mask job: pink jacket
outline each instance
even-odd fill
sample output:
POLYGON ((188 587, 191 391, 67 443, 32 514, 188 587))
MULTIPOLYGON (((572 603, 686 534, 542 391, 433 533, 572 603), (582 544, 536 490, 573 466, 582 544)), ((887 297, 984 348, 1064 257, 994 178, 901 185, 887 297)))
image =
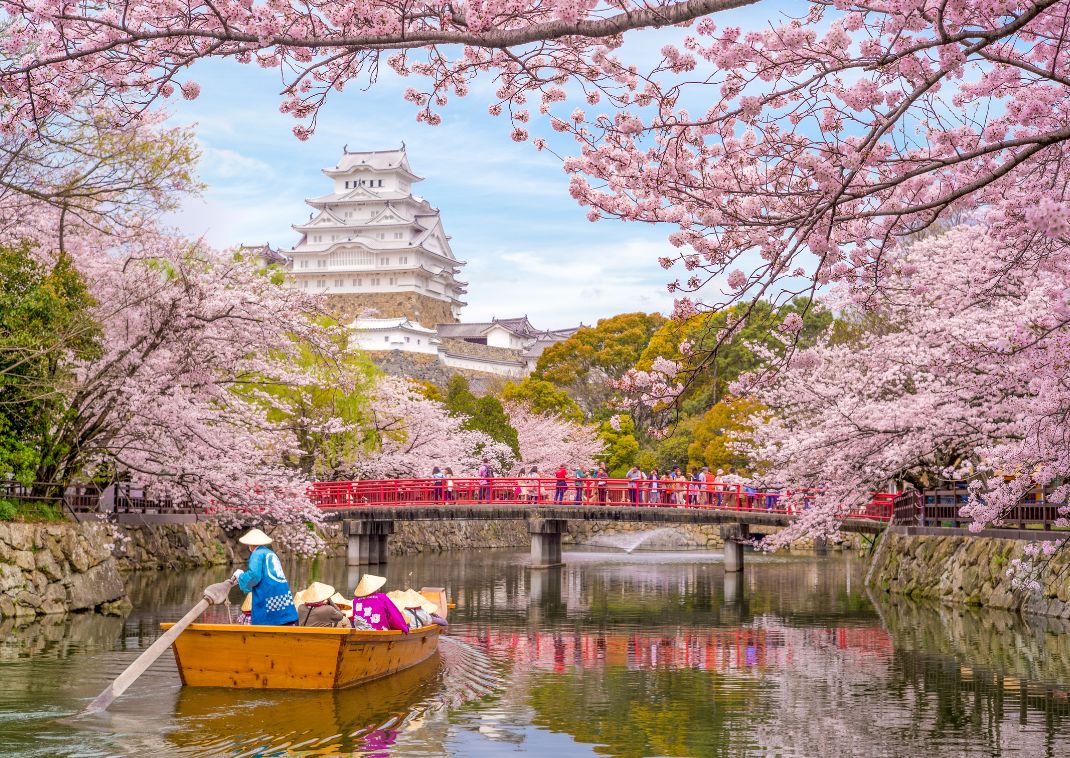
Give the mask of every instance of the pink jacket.
POLYGON ((354 598, 353 605, 353 617, 360 616, 376 630, 396 629, 408 634, 409 627, 401 613, 390 599, 383 593, 374 593, 368 596, 354 598))

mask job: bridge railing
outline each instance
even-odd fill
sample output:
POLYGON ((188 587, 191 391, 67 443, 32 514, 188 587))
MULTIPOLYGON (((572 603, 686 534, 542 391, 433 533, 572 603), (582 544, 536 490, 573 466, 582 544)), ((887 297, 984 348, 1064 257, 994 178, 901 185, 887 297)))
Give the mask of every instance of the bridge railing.
MULTIPOLYGON (((969 500, 968 492, 962 488, 906 492, 896 496, 893 523, 898 524, 932 527, 947 526, 959 527, 969 525, 973 520, 961 514, 961 509, 969 500)), ((1047 501, 1047 492, 1037 489, 1026 494, 1022 501, 1008 511, 994 526, 1023 529, 1032 527, 1048 530, 1059 526, 1062 517, 1058 510, 1063 504, 1047 501)))
MULTIPOLYGON (((655 480, 548 478, 500 477, 486 479, 453 477, 449 479, 402 479, 319 482, 310 486, 309 495, 314 504, 326 509, 390 506, 507 504, 658 507, 713 509, 793 514, 809 508, 813 498, 811 494, 781 490, 758 491, 739 484, 710 483, 671 479, 655 480)), ((866 504, 852 509, 844 516, 886 521, 892 519, 894 494, 878 493, 866 504)))

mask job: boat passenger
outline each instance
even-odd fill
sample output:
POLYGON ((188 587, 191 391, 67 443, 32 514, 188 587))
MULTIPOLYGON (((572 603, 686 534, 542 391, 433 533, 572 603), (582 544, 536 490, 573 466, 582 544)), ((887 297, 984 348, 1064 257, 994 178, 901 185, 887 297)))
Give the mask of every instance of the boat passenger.
POLYGON ((361 618, 377 630, 395 629, 406 633, 410 630, 402 614, 386 594, 378 592, 386 582, 386 578, 368 574, 364 574, 354 590, 353 615, 354 620, 361 618))
POLYGON ((256 625, 294 625, 298 618, 291 591, 278 556, 268 547, 273 540, 262 531, 254 528, 238 539, 239 543, 248 546, 251 551, 247 570, 237 569, 233 575, 242 591, 251 592, 251 624, 256 625))
POLYGON ((242 625, 251 625, 251 619, 252 597, 251 593, 246 593, 235 623, 242 625))
POLYGON ((340 609, 336 607, 332 601, 332 597, 335 593, 335 587, 318 582, 313 582, 308 588, 299 593, 296 600, 299 625, 303 627, 332 628, 350 628, 350 622, 340 609))
POLYGON ((432 616, 438 611, 438 606, 426 598, 420 593, 410 588, 404 591, 396 590, 386 594, 409 620, 410 629, 429 626, 435 623, 432 616))

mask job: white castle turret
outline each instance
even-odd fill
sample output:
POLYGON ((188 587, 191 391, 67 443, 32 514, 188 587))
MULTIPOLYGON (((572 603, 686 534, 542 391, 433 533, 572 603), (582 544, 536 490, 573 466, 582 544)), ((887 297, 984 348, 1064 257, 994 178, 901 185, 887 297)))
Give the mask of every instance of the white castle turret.
POLYGON ((431 328, 440 323, 458 322, 467 284, 455 277, 465 263, 454 256, 437 209, 411 191, 413 183, 423 180, 411 171, 404 146, 396 150, 357 152, 345 151, 337 166, 322 170, 333 182, 333 192, 306 201, 314 210, 307 222, 292 226, 302 236, 292 250, 284 251, 296 287, 328 294, 335 310, 352 317, 369 308, 386 317, 403 316, 431 328))

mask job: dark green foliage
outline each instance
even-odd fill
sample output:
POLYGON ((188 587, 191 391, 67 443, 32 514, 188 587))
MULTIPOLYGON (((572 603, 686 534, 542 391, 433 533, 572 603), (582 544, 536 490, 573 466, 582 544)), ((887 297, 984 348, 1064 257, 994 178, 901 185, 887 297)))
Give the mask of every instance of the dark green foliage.
MULTIPOLYGON (((463 423, 464 428, 483 432, 493 439, 506 445, 512 450, 515 457, 519 457, 519 441, 516 429, 512 427, 500 400, 493 396, 476 397, 470 390, 468 380, 460 374, 455 374, 448 383, 444 402, 447 410, 454 414, 464 415, 468 419, 463 423)), ((499 461, 499 467, 504 468, 507 462, 499 461)))

